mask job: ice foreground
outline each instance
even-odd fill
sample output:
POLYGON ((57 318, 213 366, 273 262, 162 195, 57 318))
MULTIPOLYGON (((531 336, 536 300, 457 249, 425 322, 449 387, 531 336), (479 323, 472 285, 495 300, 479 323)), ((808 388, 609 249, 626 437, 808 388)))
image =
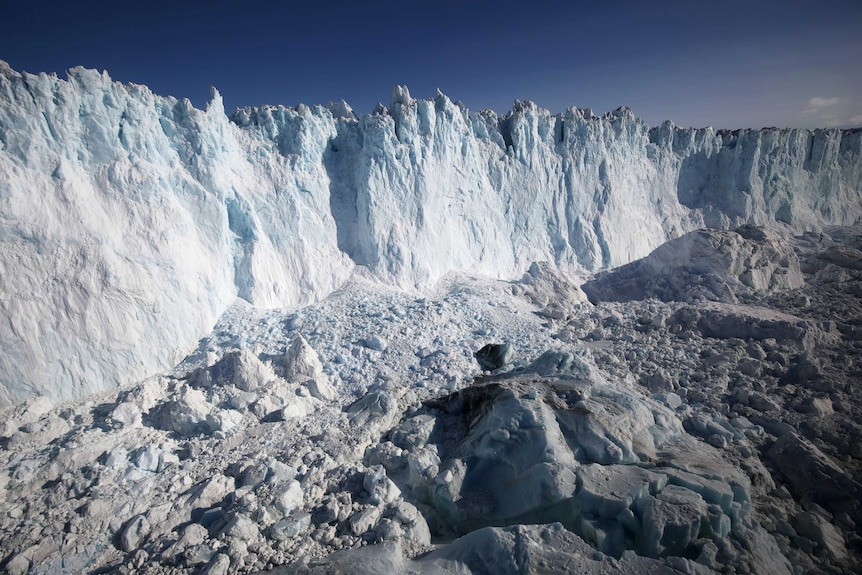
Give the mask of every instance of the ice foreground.
POLYGON ((515 283, 450 274, 422 297, 360 279, 302 310, 261 310, 241 301, 229 309, 195 351, 169 374, 55 407, 43 397, 2 412, 0 463, 0 567, 10 574, 97 573, 327 573, 332 574, 641 573, 858 573, 862 567, 862 396, 862 228, 834 228, 793 237, 749 225, 735 231, 699 230, 670 241, 645 258, 581 283, 548 265, 535 265, 515 283))
POLYGON ((35 395, 60 401, 127 384, 167 369, 193 348, 237 297, 263 308, 301 305, 319 300, 343 284, 357 269, 377 282, 410 290, 427 290, 448 272, 461 270, 498 278, 516 279, 536 260, 569 271, 593 271, 628 263, 671 239, 703 226, 727 229, 746 223, 777 225, 794 233, 856 223, 862 215, 862 131, 816 130, 725 131, 682 129, 669 122, 652 129, 623 108, 599 117, 575 107, 557 116, 526 102, 501 117, 487 111, 471 112, 439 93, 433 100, 412 100, 405 87, 393 90, 390 105, 358 118, 346 105, 246 108, 227 118, 217 92, 205 110, 194 109, 188 102, 155 95, 144 86, 116 84, 106 74, 76 67, 65 81, 49 75, 20 74, 0 63, 0 405, 12 405, 35 395))

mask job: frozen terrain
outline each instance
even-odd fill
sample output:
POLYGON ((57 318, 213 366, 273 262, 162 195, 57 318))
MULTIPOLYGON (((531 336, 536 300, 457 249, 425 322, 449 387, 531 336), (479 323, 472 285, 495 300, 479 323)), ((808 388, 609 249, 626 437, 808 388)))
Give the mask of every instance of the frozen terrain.
POLYGON ((536 265, 515 282, 449 274, 421 297, 358 278, 321 301, 297 310, 262 310, 240 300, 228 309, 210 335, 173 371, 121 389, 53 406, 47 399, 31 399, 3 414, 0 532, 3 566, 10 573, 253 573, 272 570, 277 573, 857 573, 862 566, 862 447, 862 331, 862 229, 840 227, 793 237, 750 226, 736 231, 697 231, 665 244, 645 259, 582 282, 547 265, 536 265), (641 270, 644 289, 631 290, 632 268, 641 270))
POLYGON ((514 573, 859 573, 862 559, 862 130, 769 130, 731 132, 647 126, 624 108, 599 117, 575 107, 558 116, 521 101, 506 115, 470 111, 439 93, 433 100, 413 100, 403 86, 394 88, 389 106, 359 117, 346 104, 242 109, 228 118, 216 91, 205 110, 78 67, 66 79, 15 72, 0 61, 0 570, 14 575, 69 573, 328 573, 447 574, 514 573))
POLYGON ((0 405, 11 405, 37 395, 60 401, 128 384, 168 369, 193 348, 237 297, 262 308, 294 307, 323 299, 357 272, 384 284, 420 293, 451 271, 462 271, 515 280, 537 261, 571 272, 588 272, 629 263, 671 239, 703 226, 728 229, 744 224, 776 225, 796 233, 859 222, 862 215, 862 130, 693 130, 666 124, 652 129, 624 108, 599 116, 574 107, 557 116, 524 101, 502 116, 489 111, 471 112, 439 93, 433 100, 415 100, 403 86, 394 88, 389 105, 358 117, 345 105, 245 108, 227 118, 217 91, 204 111, 139 86, 112 82, 107 74, 76 67, 64 81, 53 75, 18 73, 0 61, 0 405))

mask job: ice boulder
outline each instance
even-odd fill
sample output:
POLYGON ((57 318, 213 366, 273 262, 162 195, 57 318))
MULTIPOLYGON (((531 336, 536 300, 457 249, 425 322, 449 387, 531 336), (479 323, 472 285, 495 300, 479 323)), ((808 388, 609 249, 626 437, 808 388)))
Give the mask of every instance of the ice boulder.
POLYGON ((215 504, 220 502, 230 493, 234 492, 235 488, 235 480, 220 473, 217 473, 194 488, 187 494, 186 500, 192 509, 197 508, 207 509, 215 504))
POLYGON ((395 502, 401 495, 400 489, 387 477, 385 468, 382 466, 377 466, 366 473, 363 483, 363 487, 368 494, 371 503, 377 505, 385 505, 395 502))
POLYGON ((274 502, 279 511, 286 515, 290 514, 303 504, 303 493, 301 485, 298 481, 292 480, 277 487, 274 502))
POLYGON ((330 401, 336 398, 336 393, 331 384, 328 377, 324 372, 322 364, 316 351, 312 348, 301 334, 296 334, 288 347, 283 359, 284 374, 287 379, 302 383, 306 386, 313 397, 326 401, 330 401))
POLYGON ((260 359, 248 350, 243 349, 229 352, 211 366, 207 368, 201 368, 190 375, 189 380, 190 385, 207 388, 216 385, 233 385, 242 391, 251 392, 273 380, 275 376, 269 366, 260 361, 260 359))
POLYGON ((140 408, 135 403, 129 402, 120 402, 114 409, 111 414, 111 419, 119 425, 127 427, 137 427, 141 425, 142 419, 142 413, 140 408))
POLYGON ((587 302, 587 297, 579 286, 583 282, 576 277, 557 268, 548 262, 533 262, 520 280, 513 285, 513 290, 522 291, 524 296, 532 303, 540 308, 539 315, 553 319, 562 320, 567 319, 571 312, 572 308, 587 302))
POLYGON ((398 402, 391 394, 381 390, 373 390, 348 406, 345 411, 348 415, 350 423, 355 426, 363 426, 371 424, 382 427, 388 427, 398 415, 398 402))
POLYGON ((200 389, 184 386, 178 394, 176 398, 160 405, 152 411, 156 411, 154 419, 158 427, 174 432, 181 436, 188 437, 201 433, 207 433, 210 429, 207 419, 214 407, 208 400, 206 394, 200 389))
POLYGON ((822 343, 835 342, 840 336, 834 322, 810 320, 766 307, 718 302, 706 302, 697 306, 682 306, 667 321, 673 331, 693 330, 705 337, 721 339, 737 338, 761 341, 771 339, 792 343, 800 349, 809 350, 822 343))
POLYGON ((119 548, 127 552, 135 550, 149 534, 151 526, 144 515, 136 515, 124 525, 119 538, 119 548))

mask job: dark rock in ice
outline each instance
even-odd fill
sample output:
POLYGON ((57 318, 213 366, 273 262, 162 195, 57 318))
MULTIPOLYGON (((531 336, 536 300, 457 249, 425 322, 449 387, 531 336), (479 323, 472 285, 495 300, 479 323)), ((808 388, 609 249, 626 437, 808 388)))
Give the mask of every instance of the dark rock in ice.
POLYGON ((514 349, 510 343, 503 343, 501 344, 487 344, 477 351, 474 355, 483 371, 493 371, 505 366, 511 362, 514 356, 514 349))

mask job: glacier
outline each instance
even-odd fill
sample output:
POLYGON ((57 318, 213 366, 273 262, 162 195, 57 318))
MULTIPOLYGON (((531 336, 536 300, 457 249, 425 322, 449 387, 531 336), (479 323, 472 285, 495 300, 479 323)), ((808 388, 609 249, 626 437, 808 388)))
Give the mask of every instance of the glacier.
POLYGON ((156 95, 144 86, 114 82, 107 73, 74 67, 63 80, 55 75, 20 73, 0 63, 0 407, 38 395, 60 402, 140 380, 166 369, 190 352, 238 298, 261 308, 297 307, 321 299, 355 275, 408 291, 426 291, 448 272, 461 271, 507 279, 519 277, 535 262, 545 262, 565 272, 584 274, 623 265, 646 255, 666 241, 702 227, 730 229, 746 224, 768 225, 796 233, 862 222, 862 130, 724 130, 682 128, 670 122, 651 128, 624 107, 600 116, 575 107, 556 115, 529 102, 517 102, 508 113, 475 112, 439 93, 430 100, 413 99, 405 87, 394 87, 389 104, 359 116, 344 102, 317 106, 243 108, 228 117, 217 90, 203 111, 184 100, 156 95))

